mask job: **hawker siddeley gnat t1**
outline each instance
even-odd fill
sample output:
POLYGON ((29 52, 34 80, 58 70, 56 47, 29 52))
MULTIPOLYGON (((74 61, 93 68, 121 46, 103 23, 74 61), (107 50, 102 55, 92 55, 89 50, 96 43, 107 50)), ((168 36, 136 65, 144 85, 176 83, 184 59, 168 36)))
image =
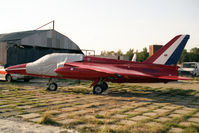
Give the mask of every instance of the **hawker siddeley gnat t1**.
MULTIPOLYGON (((36 61, 34 62, 9 67, 5 70, 9 73, 21 74, 26 75, 41 77, 46 77, 51 79, 56 78, 70 79, 85 80, 89 80, 93 81, 91 85, 93 88, 93 94, 100 94, 108 88, 107 82, 120 83, 143 83, 162 82, 166 83, 172 81, 183 80, 187 80, 190 78, 182 77, 178 76, 178 66, 176 65, 189 38, 189 35, 177 35, 160 49, 152 56, 143 62, 139 62, 119 60, 112 59, 102 58, 91 56, 85 56, 80 54, 55 53, 44 56, 36 61)), ((48 89, 53 91, 57 89, 57 84, 50 79, 48 89)))

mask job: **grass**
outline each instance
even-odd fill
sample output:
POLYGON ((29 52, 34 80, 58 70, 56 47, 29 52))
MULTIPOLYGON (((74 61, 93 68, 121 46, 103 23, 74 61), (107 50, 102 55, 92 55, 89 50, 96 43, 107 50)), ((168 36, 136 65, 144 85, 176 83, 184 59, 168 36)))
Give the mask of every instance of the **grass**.
POLYGON ((19 106, 25 106, 27 104, 21 103, 19 103, 15 105, 19 106))
POLYGON ((74 103, 74 105, 84 105, 81 103, 74 103))
POLYGON ((99 119, 103 119, 105 117, 102 115, 96 114, 95 117, 99 119))
POLYGON ((88 94, 92 91, 88 88, 84 88, 80 86, 76 87, 75 88, 73 87, 66 87, 68 88, 64 87, 62 91, 62 92, 67 93, 80 94, 88 94))
POLYGON ((45 103, 40 103, 33 106, 36 108, 49 106, 45 103))
POLYGON ((182 116, 183 117, 177 118, 176 118, 163 124, 163 127, 159 130, 163 133, 164 133, 168 132, 170 128, 175 127, 181 127, 177 125, 179 124, 178 123, 182 121, 186 121, 188 118, 192 117, 192 115, 199 111, 199 109, 196 110, 191 112, 182 116))
MULTIPOLYGON (((28 114, 30 113, 24 110, 23 109, 19 115, 22 115, 28 114)), ((20 117, 21 117, 22 116, 20 116, 20 117)))
POLYGON ((61 124, 57 122, 52 119, 50 114, 46 113, 44 113, 44 115, 42 117, 41 122, 40 120, 39 124, 51 125, 56 126, 61 126, 61 124))
POLYGON ((195 81, 199 81, 199 77, 195 77, 193 78, 195 81))
MULTIPOLYGON (((23 83, 17 84, 6 84, 0 85, 0 94, 1 99, 0 108, 0 114, 3 116, 12 116, 16 117, 23 114, 32 113, 41 113, 45 112, 40 123, 49 125, 58 126, 63 126, 67 128, 77 129, 80 125, 83 126, 78 129, 79 132, 113 133, 144 132, 165 132, 169 131, 173 127, 182 128, 186 132, 194 132, 198 131, 198 127, 194 125, 188 127, 178 126, 179 122, 185 121, 189 118, 191 118, 194 113, 193 111, 191 114, 184 115, 180 118, 172 118, 168 122, 162 123, 158 123, 162 126, 161 128, 157 126, 152 127, 148 127, 146 124, 149 122, 158 122, 154 120, 160 117, 169 117, 168 115, 172 114, 174 110, 179 109, 185 107, 189 108, 188 104, 178 104, 177 102, 188 99, 191 105, 195 101, 196 103, 199 98, 198 96, 194 96, 199 92, 194 90, 185 90, 177 88, 166 88, 166 89, 159 87, 160 88, 145 87, 140 85, 126 84, 114 84, 110 83, 110 87, 111 89, 109 95, 103 96, 87 95, 93 90, 90 88, 88 88, 88 82, 84 81, 79 84, 70 84, 70 86, 64 87, 60 87, 59 91, 53 92, 47 92, 44 88, 32 89, 26 89, 26 87, 22 87, 23 83), (169 106, 172 105, 177 106, 173 110, 171 109, 166 113, 161 114, 157 114, 157 116, 149 116, 149 118, 143 121, 139 121, 138 124, 132 125, 127 125, 120 122, 122 120, 132 121, 131 117, 137 116, 141 116, 145 113, 152 112, 157 109, 162 108, 165 106, 169 106), (150 108, 145 111, 138 111, 137 114, 128 114, 128 112, 133 112, 134 110, 141 108, 150 108), (67 124, 62 124, 58 123, 57 120, 61 120, 70 119, 74 120, 67 124), (30 104, 32 108, 17 109, 16 105, 17 106, 25 106, 30 104), (75 115, 76 111, 81 112, 81 110, 85 110, 85 112, 79 115, 75 115), (118 114, 121 115, 126 115, 125 118, 113 117, 118 114), (63 108, 73 108, 73 111, 63 111, 63 108), (61 114, 71 114, 68 116, 61 116, 61 119, 59 119, 61 114), (58 112, 47 113, 51 111, 55 110, 58 112), (3 107, 3 105, 8 105, 8 107, 3 107), (85 117, 87 116, 91 116, 91 118, 85 117), (58 103, 54 102, 58 100, 58 103)), ((194 111, 198 110, 194 107, 190 107, 195 109, 194 111)))
POLYGON ((91 105, 86 108, 95 108, 99 107, 95 105, 91 105))
POLYGON ((181 133, 198 133, 199 131, 199 126, 191 125, 189 126, 183 129, 185 130, 181 133))
POLYGON ((183 96, 191 96, 192 94, 190 93, 192 93, 196 90, 188 90, 176 89, 172 88, 168 88, 164 91, 163 92, 161 95, 165 95, 176 96, 176 95, 183 96))
POLYGON ((75 128, 75 126, 87 123, 84 121, 86 120, 78 119, 74 120, 76 121, 71 122, 68 124, 64 125, 64 127, 69 128, 75 128))
POLYGON ((98 131, 98 129, 92 127, 86 126, 82 126, 84 127, 78 128, 78 132, 83 133, 97 133, 98 131))
POLYGON ((103 125, 103 127, 99 128, 94 127, 96 126, 84 126, 78 129, 79 132, 82 133, 95 133, 93 132, 98 133, 132 133, 132 128, 128 126, 121 126, 123 127, 119 126, 118 128, 112 128, 108 125, 103 125))

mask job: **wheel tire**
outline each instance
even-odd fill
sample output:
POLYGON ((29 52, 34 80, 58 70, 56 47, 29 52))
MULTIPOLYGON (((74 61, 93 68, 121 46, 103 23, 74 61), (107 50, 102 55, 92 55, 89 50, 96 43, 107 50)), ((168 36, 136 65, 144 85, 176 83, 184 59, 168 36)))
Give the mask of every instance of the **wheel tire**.
POLYGON ((103 91, 107 90, 108 88, 108 84, 105 82, 104 81, 102 85, 103 87, 103 91))
POLYGON ((56 91, 57 89, 57 84, 55 83, 50 83, 47 89, 47 90, 52 91, 56 91))
POLYGON ((93 94, 99 95, 100 93, 101 95, 104 90, 102 85, 95 85, 93 88, 93 94))
POLYGON ((13 80, 11 75, 9 74, 7 75, 6 76, 6 81, 8 82, 12 82, 13 80))

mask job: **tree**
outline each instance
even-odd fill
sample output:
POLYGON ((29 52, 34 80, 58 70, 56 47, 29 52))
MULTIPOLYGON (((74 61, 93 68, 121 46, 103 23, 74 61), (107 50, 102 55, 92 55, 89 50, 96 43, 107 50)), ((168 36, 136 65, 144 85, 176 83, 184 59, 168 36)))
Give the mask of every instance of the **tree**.
POLYGON ((186 60, 186 61, 190 60, 188 58, 188 53, 186 49, 184 49, 178 63, 180 64, 186 60))
MULTIPOLYGON (((190 51, 189 53, 185 48, 183 51, 178 63, 187 62, 199 62, 199 48, 195 48, 197 47, 193 48, 190 51)), ((101 51, 101 55, 106 56, 120 56, 124 55, 129 57, 129 60, 132 60, 132 58, 134 55, 134 51, 133 49, 129 49, 126 53, 127 54, 123 54, 123 53, 120 49, 116 52, 112 51, 101 51)), ((142 62, 146 60, 149 56, 149 52, 148 54, 147 49, 146 47, 140 52, 136 51, 137 56, 137 60, 138 62, 142 62)))
POLYGON ((115 52, 113 51, 107 51, 107 56, 114 56, 115 54, 115 52))
POLYGON ((117 56, 122 56, 123 54, 123 53, 120 49, 114 54, 117 56))
POLYGON ((190 50, 190 52, 195 54, 199 54, 199 48, 195 48, 197 47, 193 48, 190 50))
POLYGON ((178 63, 180 64, 184 62, 199 62, 199 48, 193 48, 189 51, 191 52, 187 52, 187 51, 185 48, 182 53, 182 54, 178 63))
POLYGON ((113 56, 117 54, 113 51, 101 51, 101 54, 99 55, 106 56, 113 56))
POLYGON ((106 51, 101 51, 100 55, 104 56, 108 54, 107 53, 106 51))
POLYGON ((199 48, 195 48, 197 47, 193 48, 190 50, 189 58, 190 56, 190 61, 193 62, 199 62, 199 48))
POLYGON ((134 49, 131 49, 131 48, 126 52, 125 56, 128 56, 130 61, 131 59, 132 61, 132 59, 134 55, 134 49))
POLYGON ((140 52, 137 54, 137 60, 138 62, 142 62, 148 58, 149 57, 149 53, 147 52, 147 48, 146 47, 142 49, 144 50, 140 52))

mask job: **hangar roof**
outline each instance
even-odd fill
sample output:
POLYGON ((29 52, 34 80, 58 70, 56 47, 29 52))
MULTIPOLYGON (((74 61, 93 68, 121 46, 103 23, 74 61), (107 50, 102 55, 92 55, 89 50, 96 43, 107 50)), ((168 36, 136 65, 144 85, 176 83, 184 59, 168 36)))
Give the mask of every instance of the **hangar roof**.
POLYGON ((0 34, 0 42, 6 42, 9 44, 19 44, 25 46, 33 46, 51 48, 65 49, 72 50, 80 50, 80 49, 77 44, 76 44, 70 39, 66 36, 60 33, 55 30, 49 29, 51 30, 34 30, 28 31, 16 32, 4 34, 0 34))
POLYGON ((2 34, 0 34, 0 41, 9 41, 16 40, 20 40, 25 37, 36 33, 47 31, 50 31, 48 30, 33 30, 29 31, 25 31, 17 32, 2 34))

